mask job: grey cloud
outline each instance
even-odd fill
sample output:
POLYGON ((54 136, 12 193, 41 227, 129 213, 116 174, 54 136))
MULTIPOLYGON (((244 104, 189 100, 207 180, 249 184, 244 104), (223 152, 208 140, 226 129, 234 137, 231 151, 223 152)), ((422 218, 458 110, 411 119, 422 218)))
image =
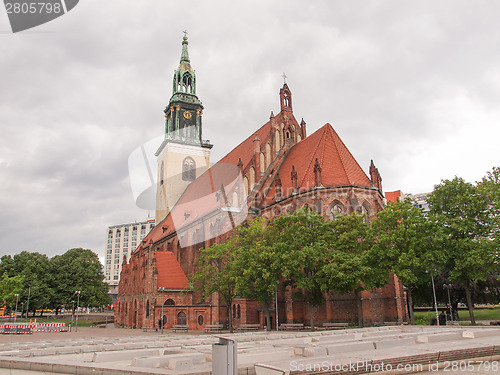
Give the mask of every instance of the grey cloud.
MULTIPOLYGON (((197 92, 204 105, 204 137, 214 143, 212 162, 221 157, 268 120, 270 111, 279 112, 278 94, 285 71, 292 91, 295 116, 306 120, 309 134, 330 121, 365 171, 371 159, 375 159, 387 190, 426 191, 453 172, 473 181, 499 161, 484 151, 490 140, 479 146, 470 126, 498 138, 500 80, 497 21, 500 5, 489 1, 314 1, 256 1, 241 3, 227 0, 168 3, 160 0, 137 2, 86 0, 67 15, 27 33, 1 34, 0 77, 0 254, 24 250, 45 251, 53 256, 77 245, 102 253, 106 226, 144 219, 148 212, 135 208, 127 171, 127 156, 138 146, 164 132, 163 110, 171 94, 172 73, 179 62, 182 30, 189 31, 190 57, 197 74, 197 92), (469 146, 467 159, 459 150, 469 146)), ((3 31, 11 28, 0 23, 3 31)))

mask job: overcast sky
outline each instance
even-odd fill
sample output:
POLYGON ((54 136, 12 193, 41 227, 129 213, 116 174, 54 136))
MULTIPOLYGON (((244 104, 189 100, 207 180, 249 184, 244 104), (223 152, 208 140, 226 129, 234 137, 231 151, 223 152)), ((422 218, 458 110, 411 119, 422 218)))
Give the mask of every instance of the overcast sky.
POLYGON ((366 172, 372 158, 382 175, 384 191, 402 190, 406 193, 428 192, 443 179, 450 179, 457 175, 473 183, 499 164, 500 114, 500 1, 408 1, 258 0, 246 1, 84 0, 66 15, 34 29, 12 34, 4 8, 0 10, 0 255, 29 250, 55 255, 74 247, 89 248, 103 256, 107 226, 146 219, 148 212, 135 207, 126 163, 132 150, 164 132, 164 109, 172 93, 172 76, 179 63, 183 30, 188 30, 190 60, 197 74, 197 94, 204 105, 203 136, 213 142, 212 163, 217 161, 279 110, 279 91, 284 71, 292 93, 295 118, 306 121, 309 135, 329 121, 366 172))

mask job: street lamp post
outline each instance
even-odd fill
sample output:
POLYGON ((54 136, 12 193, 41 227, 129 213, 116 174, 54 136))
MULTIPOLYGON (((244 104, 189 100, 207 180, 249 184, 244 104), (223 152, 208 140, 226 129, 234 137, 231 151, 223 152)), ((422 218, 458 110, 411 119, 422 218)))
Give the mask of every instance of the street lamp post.
POLYGON ((75 301, 74 300, 70 301, 72 302, 72 321, 71 326, 74 326, 74 318, 75 310, 74 305, 75 301))
POLYGON ((164 318, 163 320, 164 312, 164 294, 165 288, 163 287, 158 288, 158 290, 162 293, 162 297, 161 302, 162 303, 161 308, 161 320, 160 318, 161 324, 161 333, 163 336, 164 318))
POLYGON ((29 291, 28 296, 27 303, 26 318, 28 318, 29 309, 30 293, 31 288, 31 284, 29 284, 29 291))
POLYGON ((16 322, 17 314, 17 310, 18 304, 19 294, 14 294, 14 295, 16 298, 15 312, 14 319, 14 323, 16 322))
POLYGON ((278 308, 278 297, 277 286, 275 289, 275 313, 276 327, 276 331, 280 330, 279 329, 279 325, 278 308))
POLYGON ((75 332, 77 332, 78 326, 78 320, 79 314, 78 316, 79 303, 79 299, 81 292, 82 291, 75 291, 75 293, 77 296, 77 306, 76 317, 75 332))
POLYGON ((431 276, 433 291, 434 300, 436 319, 438 327, 440 325, 439 321, 439 317, 437 301, 435 284, 433 274, 433 272, 430 272, 431 276))
POLYGON ((448 297, 448 301, 450 313, 450 320, 453 321, 453 315, 451 302, 450 295, 450 288, 453 286, 450 284, 444 284, 443 286, 447 291, 448 297))

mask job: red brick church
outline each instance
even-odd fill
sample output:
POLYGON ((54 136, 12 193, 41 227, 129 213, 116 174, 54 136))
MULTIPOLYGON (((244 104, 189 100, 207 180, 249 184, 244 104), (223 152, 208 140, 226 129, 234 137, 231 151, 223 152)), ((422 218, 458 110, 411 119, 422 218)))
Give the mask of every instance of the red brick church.
MULTIPOLYGON (((369 177, 361 168, 331 125, 327 124, 307 137, 305 121, 298 122, 293 113, 292 94, 286 82, 280 90, 280 113, 271 115, 269 121, 250 135, 217 163, 209 168, 210 144, 202 139, 202 105, 196 95, 196 75, 190 64, 187 37, 183 38, 180 65, 174 74, 173 95, 165 111, 165 139, 158 151, 157 224, 123 265, 119 287, 118 301, 115 306, 115 324, 136 328, 157 328, 162 318, 166 329, 176 324, 188 325, 190 330, 202 330, 208 324, 227 324, 227 308, 233 309, 233 325, 259 323, 264 326, 265 317, 256 300, 236 299, 232 306, 226 306, 215 293, 208 301, 191 289, 187 276, 194 272, 194 263, 200 249, 226 240, 235 226, 252 216, 263 216, 269 219, 292 212, 304 206, 323 214, 326 220, 334 220, 336 215, 357 211, 365 214, 368 219, 384 207, 381 177, 373 162, 369 167, 369 177)), ((386 287, 362 293, 362 316, 365 325, 382 324, 387 321, 402 322, 405 318, 406 305, 402 285, 393 275, 386 287)), ((314 309, 315 323, 334 322, 357 322, 357 310, 354 295, 328 295, 326 305, 314 309)), ((306 323, 310 320, 306 307, 302 302, 293 300, 288 292, 278 296, 278 318, 280 323, 306 323)), ((276 311, 272 311, 274 324, 276 311)))

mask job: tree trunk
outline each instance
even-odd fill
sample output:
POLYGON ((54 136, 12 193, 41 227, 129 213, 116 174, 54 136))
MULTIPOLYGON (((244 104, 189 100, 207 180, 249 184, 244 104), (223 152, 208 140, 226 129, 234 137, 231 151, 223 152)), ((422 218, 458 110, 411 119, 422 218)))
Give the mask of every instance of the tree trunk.
POLYGON ((359 327, 363 327, 363 319, 362 312, 361 299, 361 295, 359 291, 356 291, 355 293, 357 306, 358 324, 359 327))
POLYGON ((407 290, 409 315, 410 319, 410 324, 413 325, 415 324, 414 313, 413 303, 412 296, 412 289, 410 285, 407 290))
POLYGON ((268 306, 263 310, 265 311, 266 321, 266 329, 267 331, 271 331, 271 320, 269 307, 268 306))
POLYGON ((228 301, 227 302, 227 308, 228 324, 230 332, 231 333, 233 333, 232 315, 232 300, 228 301))
POLYGON ((475 326, 476 324, 473 310, 473 306, 471 292, 469 284, 470 283, 466 283, 465 285, 465 289, 467 304, 470 316, 470 320, 472 325, 475 326))
POLYGON ((307 302, 308 310, 310 318, 310 320, 311 330, 314 331, 315 329, 314 325, 313 310, 312 305, 309 299, 307 302))

